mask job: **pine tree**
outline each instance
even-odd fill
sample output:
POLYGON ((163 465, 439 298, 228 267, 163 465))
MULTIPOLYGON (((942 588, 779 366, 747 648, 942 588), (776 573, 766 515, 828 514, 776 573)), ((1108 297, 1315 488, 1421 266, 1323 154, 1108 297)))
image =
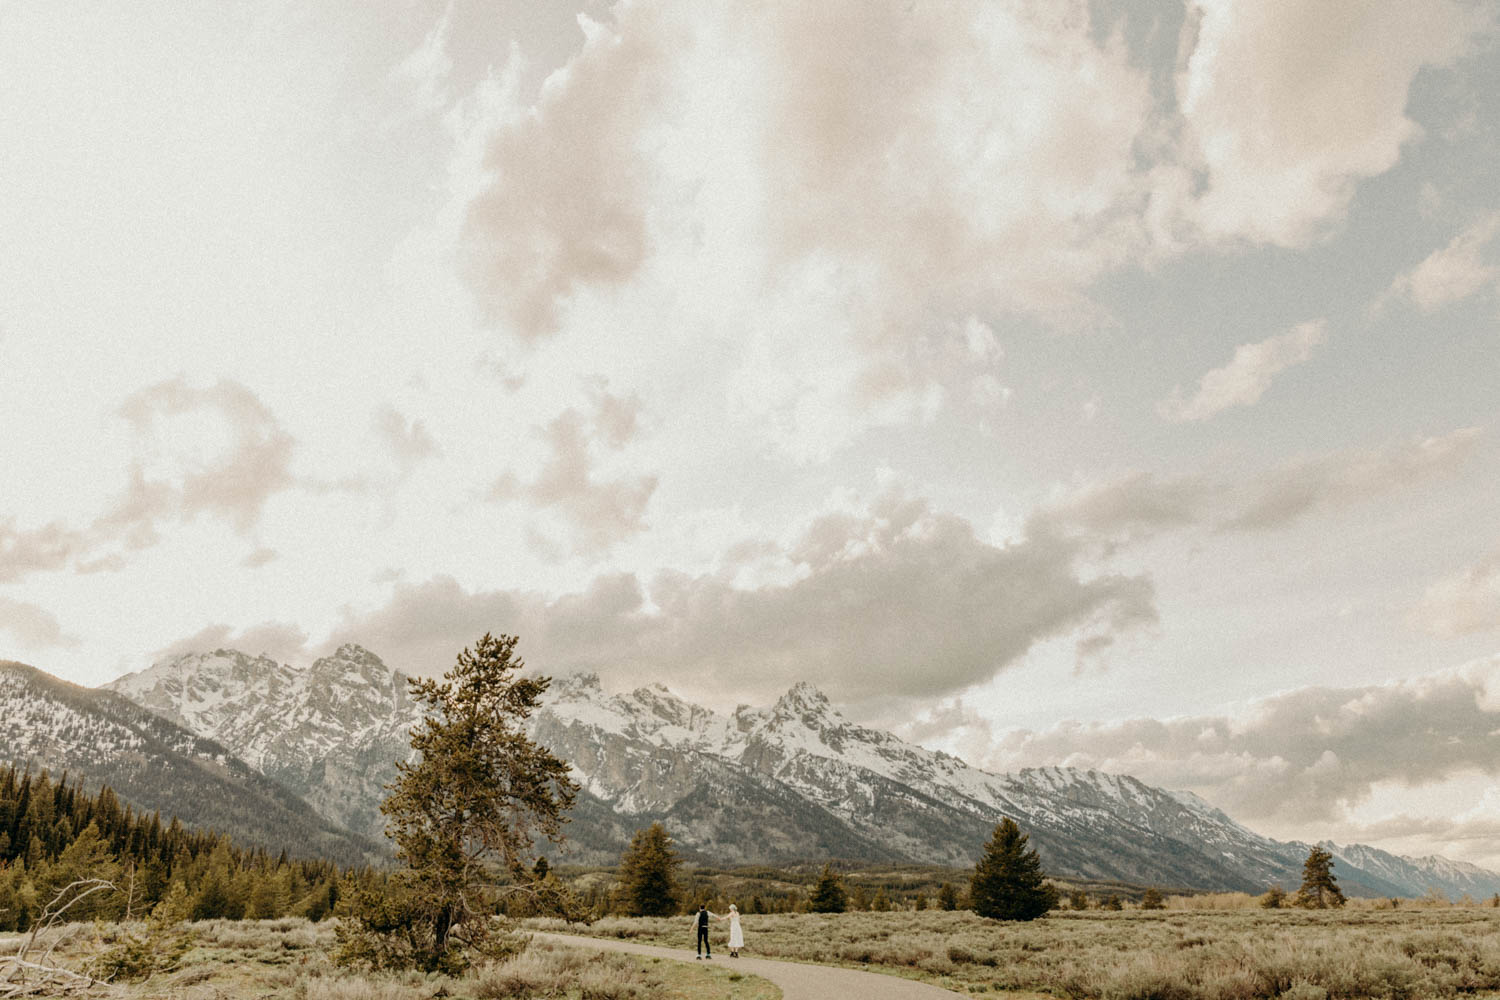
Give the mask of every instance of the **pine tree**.
POLYGON ((944 882, 940 887, 938 895, 938 907, 945 911, 956 911, 959 906, 958 892, 952 883, 944 882))
POLYGON ((884 887, 878 887, 870 906, 871 910, 875 912, 886 912, 890 911, 892 905, 888 893, 884 887))
POLYGON ((1110 911, 1120 911, 1124 908, 1119 896, 1115 894, 1109 894, 1102 899, 1099 905, 1099 910, 1110 911))
POLYGON ((1161 910, 1166 908, 1165 902, 1160 892, 1155 887, 1148 887, 1143 894, 1140 906, 1141 910, 1161 910))
POLYGON ((1285 906, 1287 895, 1286 891, 1278 884, 1272 884, 1261 898, 1260 902, 1261 908, 1272 909, 1279 909, 1285 906))
POLYGON ((847 907, 847 896, 840 878, 829 864, 825 864, 818 882, 809 897, 809 907, 812 912, 823 913, 843 913, 847 907))
POLYGON ((850 895, 849 893, 848 908, 854 911, 862 912, 870 909, 870 899, 867 889, 862 885, 856 885, 850 895))
POLYGON ((1310 908, 1342 907, 1346 900, 1332 873, 1333 861, 1331 853, 1317 846, 1313 846, 1304 864, 1302 884, 1297 893, 1296 902, 1299 906, 1310 908))
POLYGON ((971 908, 981 917, 1005 920, 1031 920, 1043 916, 1056 902, 1056 890, 1046 882, 1037 851, 1027 847, 1028 835, 1022 833, 1015 822, 1007 817, 997 826, 971 879, 971 908))
POLYGON ((535 859, 527 856, 539 836, 557 842, 578 787, 568 778, 569 764, 527 737, 523 727, 550 683, 550 678, 518 676, 524 665, 515 655, 516 637, 484 635, 471 650, 464 649, 442 681, 411 679, 411 695, 427 707, 426 719, 410 738, 417 760, 398 763, 398 776, 381 808, 404 869, 393 881, 400 900, 395 910, 365 891, 350 905, 340 926, 340 961, 352 964, 458 971, 492 938, 491 918, 503 893, 535 889, 529 873, 535 859))
POLYGON ((636 832, 621 859, 619 869, 618 905, 629 916, 666 916, 678 912, 680 896, 674 875, 683 862, 675 851, 673 841, 662 824, 658 822, 636 832))
POLYGON ((1088 909, 1088 896, 1083 890, 1075 890, 1070 897, 1070 905, 1073 910, 1078 911, 1082 911, 1088 909))

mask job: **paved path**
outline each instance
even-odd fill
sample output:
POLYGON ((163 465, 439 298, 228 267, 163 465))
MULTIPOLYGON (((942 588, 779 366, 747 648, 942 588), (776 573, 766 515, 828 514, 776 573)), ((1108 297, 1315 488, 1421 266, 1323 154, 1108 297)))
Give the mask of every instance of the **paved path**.
MULTIPOLYGON (((961 995, 932 985, 887 975, 833 967, 746 957, 731 960, 725 952, 711 960, 730 968, 763 977, 782 989, 784 1000, 936 1000, 948 1000, 961 995)), ((641 944, 625 940, 542 933, 537 933, 534 937, 559 944, 643 955, 673 960, 695 962, 695 954, 689 951, 641 944)))

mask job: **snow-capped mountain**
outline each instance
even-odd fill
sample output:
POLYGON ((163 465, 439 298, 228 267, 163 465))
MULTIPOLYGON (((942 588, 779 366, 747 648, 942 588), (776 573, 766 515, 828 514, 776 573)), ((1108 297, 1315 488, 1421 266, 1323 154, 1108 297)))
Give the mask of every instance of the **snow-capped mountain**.
MULTIPOLYGON (((557 678, 530 724, 531 735, 570 762, 583 790, 568 832, 573 859, 612 862, 633 830, 662 819, 686 852, 717 863, 779 862, 824 857, 968 865, 1001 816, 1012 816, 1029 832, 1050 872, 1159 885, 1262 891, 1270 882, 1295 887, 1309 845, 1274 841, 1253 832, 1191 793, 1163 791, 1126 776, 1055 767, 993 775, 950 756, 847 721, 814 686, 799 683, 772 705, 720 714, 685 701, 658 684, 610 694, 593 674, 557 678)), ((422 713, 406 694, 405 679, 363 648, 348 644, 304 671, 226 650, 180 656, 114 682, 110 687, 188 728, 222 743, 335 819, 365 834, 380 834, 378 803, 422 713)), ((1409 859, 1353 844, 1335 851, 1341 883, 1351 894, 1415 896, 1435 887, 1452 895, 1500 892, 1500 875, 1442 859, 1409 859)))
POLYGON ((422 715, 409 696, 405 678, 358 645, 346 645, 302 670, 232 650, 184 654, 116 680, 108 687, 169 720, 230 747, 238 757, 307 800, 326 817, 351 830, 383 840, 383 826, 378 807, 394 774, 394 762, 408 756, 410 732, 422 715))
POLYGON ((230 833, 240 842, 305 857, 327 857, 351 865, 383 858, 386 846, 352 834, 326 819, 280 784, 253 769, 219 743, 173 723, 112 692, 80 688, 24 664, 0 661, 0 762, 80 779, 90 786, 108 784, 138 811, 159 811, 165 819, 175 816, 190 825, 230 833))

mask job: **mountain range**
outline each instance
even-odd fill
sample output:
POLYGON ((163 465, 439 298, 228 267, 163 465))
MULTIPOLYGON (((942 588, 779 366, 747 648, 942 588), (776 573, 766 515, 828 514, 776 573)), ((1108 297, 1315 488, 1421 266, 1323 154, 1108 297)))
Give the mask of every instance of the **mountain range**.
MULTIPOLYGON (((610 694, 593 674, 557 678, 530 723, 530 734, 569 762, 581 787, 564 860, 612 864, 633 831, 657 819, 666 825, 689 858, 720 864, 777 863, 824 858, 968 866, 1002 814, 1013 817, 1028 831, 1048 870, 1059 875, 1167 886, 1259 892, 1272 882, 1295 888, 1310 845, 1260 836, 1191 793, 1160 790, 1132 777, 1056 767, 995 774, 847 720, 813 685, 797 684, 772 705, 721 714, 685 701, 658 684, 610 694)), ((378 804, 422 712, 407 694, 405 678, 367 650, 350 643, 302 670, 226 649, 178 655, 111 683, 110 688, 185 730, 223 745, 245 763, 294 792, 329 820, 371 839, 382 835, 378 804)), ((1327 844, 1344 890, 1354 895, 1419 896, 1434 888, 1451 896, 1500 893, 1500 873, 1439 857, 1401 857, 1369 846, 1327 844)))
POLYGON ((389 855, 384 843, 353 833, 310 807, 301 797, 248 764, 218 742, 177 725, 114 692, 75 686, 28 665, 0 660, 0 761, 81 780, 93 788, 108 783, 135 810, 177 817, 194 826, 233 832, 239 842, 301 857, 326 858, 348 865, 374 862, 389 855))

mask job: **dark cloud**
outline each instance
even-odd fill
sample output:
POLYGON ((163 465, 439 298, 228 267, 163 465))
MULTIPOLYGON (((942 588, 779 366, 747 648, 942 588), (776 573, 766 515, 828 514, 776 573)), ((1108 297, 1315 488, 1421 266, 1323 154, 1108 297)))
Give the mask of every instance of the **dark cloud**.
POLYGON ((1059 764, 1130 773, 1154 784, 1193 790, 1236 817, 1305 822, 1339 820, 1348 808, 1366 800, 1377 783, 1388 782, 1414 787, 1436 783, 1468 770, 1500 775, 1500 657, 1462 669, 1428 675, 1393 684, 1352 688, 1307 687, 1260 700, 1242 714, 1084 724, 1068 722, 1044 732, 1014 732, 998 740, 987 763, 996 768, 1059 764))
POLYGON ((1145 578, 1111 574, 1083 578, 1077 567, 1080 547, 1054 534, 1000 548, 985 543, 963 519, 934 512, 925 502, 888 494, 863 512, 832 514, 817 519, 781 556, 790 562, 790 581, 753 588, 737 587, 725 577, 664 572, 645 584, 632 574, 600 576, 584 591, 553 598, 521 591, 470 592, 448 577, 397 586, 389 603, 371 613, 351 613, 329 642, 360 641, 407 669, 431 673, 445 668, 457 650, 486 631, 518 633, 531 663, 552 673, 588 669, 625 681, 655 676, 684 691, 713 696, 759 698, 809 676, 842 700, 943 695, 989 679, 1041 641, 1082 632, 1087 636, 1111 635, 1155 622, 1153 589, 1145 578))
POLYGON ((0 633, 9 633, 23 649, 34 650, 78 645, 78 639, 65 633, 55 616, 39 606, 0 595, 0 633))

